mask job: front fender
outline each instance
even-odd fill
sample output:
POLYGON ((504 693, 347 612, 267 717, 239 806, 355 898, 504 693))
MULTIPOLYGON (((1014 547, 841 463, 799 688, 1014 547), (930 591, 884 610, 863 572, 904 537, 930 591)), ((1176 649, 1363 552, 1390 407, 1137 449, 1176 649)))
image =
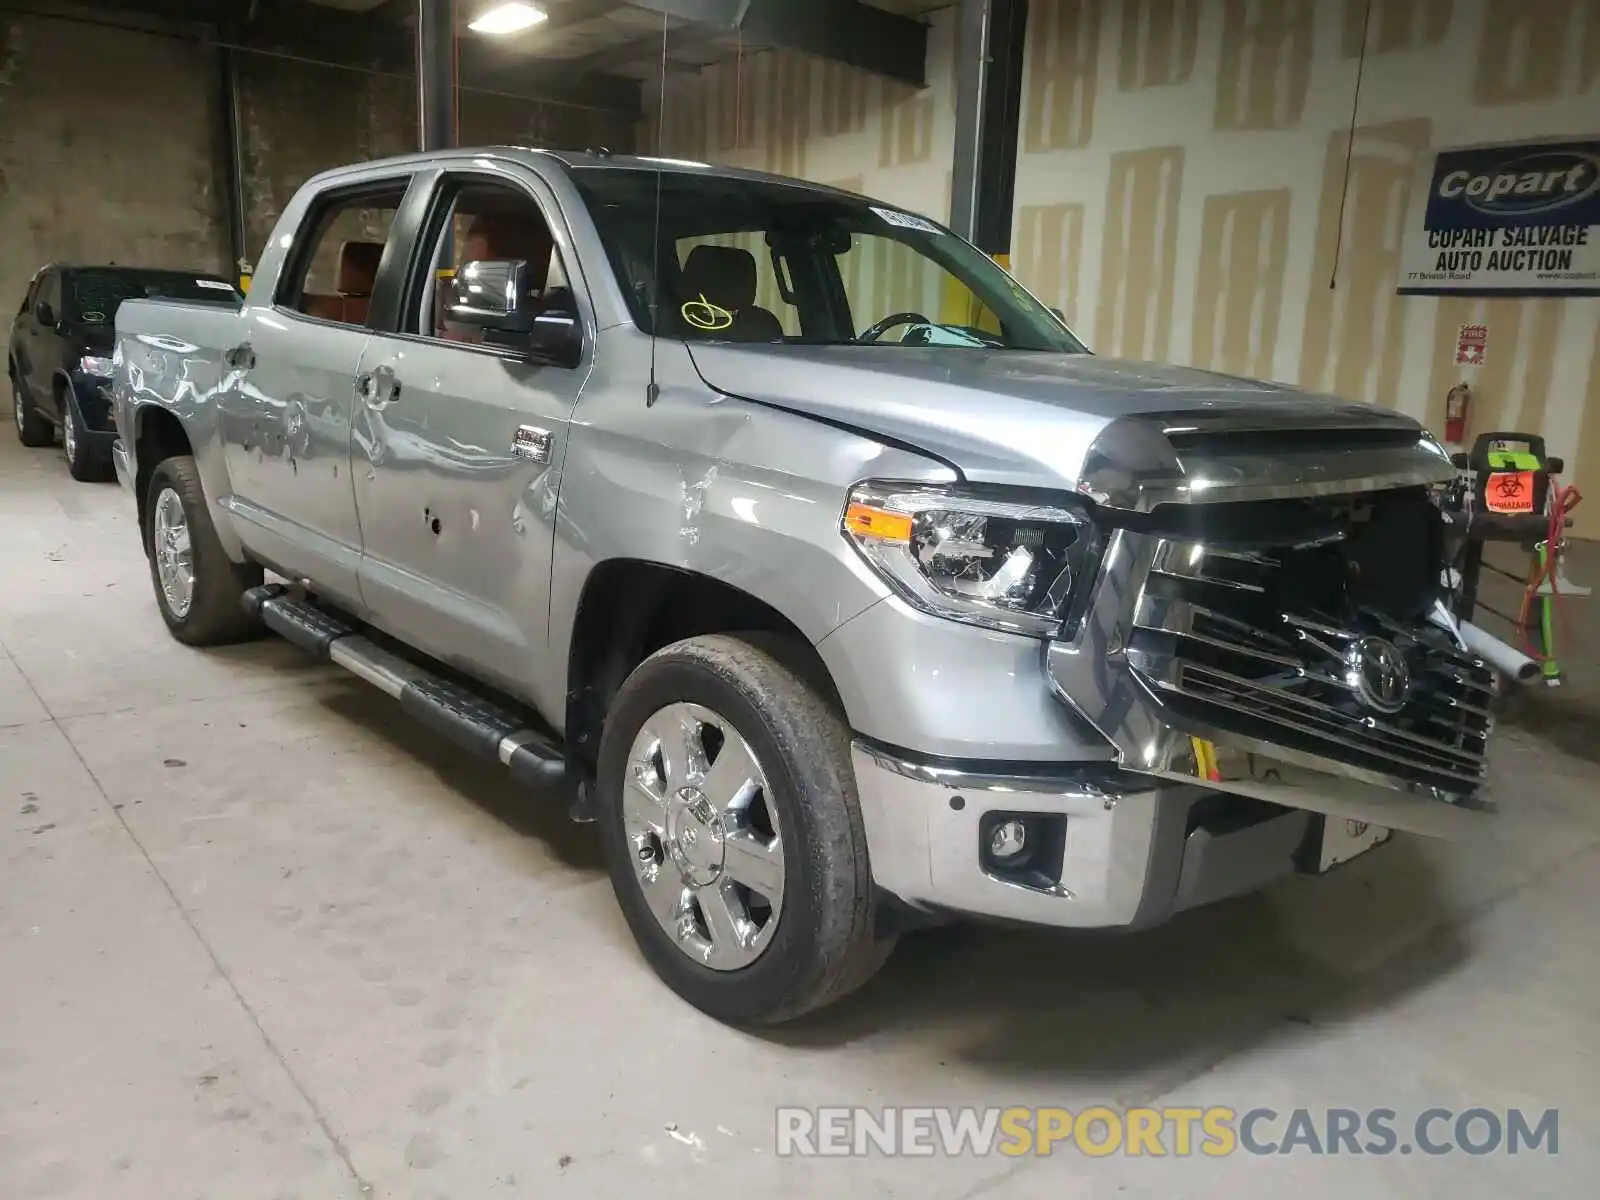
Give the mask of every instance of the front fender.
POLYGON ((872 476, 951 483, 955 472, 936 461, 806 417, 711 393, 696 376, 681 343, 661 342, 658 363, 659 398, 649 405, 633 373, 611 379, 604 363, 628 362, 625 355, 604 355, 579 405, 562 471, 552 563, 549 652, 535 690, 543 712, 565 710, 565 672, 584 582, 599 563, 614 559, 639 560, 711 577, 759 600, 784 616, 813 644, 887 595, 887 587, 842 537, 839 520, 851 485, 872 476))

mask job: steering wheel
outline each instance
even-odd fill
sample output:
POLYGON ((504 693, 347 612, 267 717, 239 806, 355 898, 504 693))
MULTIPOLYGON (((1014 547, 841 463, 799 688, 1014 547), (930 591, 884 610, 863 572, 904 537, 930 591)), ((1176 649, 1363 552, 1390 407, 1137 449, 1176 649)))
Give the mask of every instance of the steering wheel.
POLYGON ((876 343, 887 330, 902 324, 933 324, 925 315, 915 312, 899 312, 890 315, 875 323, 860 334, 857 340, 862 343, 876 343))

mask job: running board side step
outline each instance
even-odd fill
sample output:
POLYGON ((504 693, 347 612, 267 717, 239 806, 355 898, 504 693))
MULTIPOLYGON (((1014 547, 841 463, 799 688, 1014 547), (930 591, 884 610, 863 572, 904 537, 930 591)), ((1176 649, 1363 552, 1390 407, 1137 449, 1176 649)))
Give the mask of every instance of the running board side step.
POLYGON ((359 628, 299 597, 283 584, 269 584, 250 589, 243 595, 244 608, 276 634, 318 659, 333 662, 398 701, 402 710, 450 740, 481 757, 497 759, 519 783, 543 789, 559 789, 568 793, 570 814, 579 821, 590 820, 587 786, 573 786, 566 755, 548 734, 529 728, 525 721, 471 691, 389 651, 360 632, 359 628))

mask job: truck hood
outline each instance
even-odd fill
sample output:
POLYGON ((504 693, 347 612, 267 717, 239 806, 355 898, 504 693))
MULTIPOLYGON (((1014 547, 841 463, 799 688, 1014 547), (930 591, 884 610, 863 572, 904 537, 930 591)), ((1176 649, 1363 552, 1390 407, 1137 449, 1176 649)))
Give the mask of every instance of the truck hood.
POLYGON ((1244 489, 1272 495, 1347 490, 1352 481, 1378 486, 1398 468, 1407 483, 1450 477, 1449 459, 1415 420, 1401 414, 1280 385, 1190 368, 1088 355, 891 346, 772 347, 698 343, 689 348, 702 378, 717 391, 837 424, 918 449, 944 460, 972 482, 1079 490, 1103 500, 1113 491, 1177 492, 1170 499, 1199 499, 1197 481, 1221 490, 1204 498, 1245 498, 1244 489))

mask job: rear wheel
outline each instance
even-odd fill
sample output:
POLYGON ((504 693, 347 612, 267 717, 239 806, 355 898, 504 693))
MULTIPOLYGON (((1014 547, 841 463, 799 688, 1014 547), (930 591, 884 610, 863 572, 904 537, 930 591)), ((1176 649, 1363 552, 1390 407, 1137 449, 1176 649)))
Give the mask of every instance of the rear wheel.
POLYGON ((25 396, 22 385, 13 372, 11 379, 14 423, 19 439, 24 446, 41 447, 53 444, 54 430, 50 422, 37 412, 25 396))
POLYGON ((262 583, 262 571, 257 565, 232 563, 223 549, 211 519, 193 457, 177 456, 160 461, 152 473, 145 510, 145 536, 158 608, 174 637, 188 645, 222 645, 250 639, 260 627, 242 608, 243 592, 262 583))
POLYGON ((849 756, 849 733, 840 717, 815 690, 771 655, 738 637, 718 635, 683 640, 652 655, 625 682, 605 723, 599 760, 599 815, 615 893, 640 949, 663 980, 691 1004, 722 1020, 752 1024, 782 1022, 837 1000, 870 978, 893 945, 873 936, 874 899, 866 843, 849 756))

